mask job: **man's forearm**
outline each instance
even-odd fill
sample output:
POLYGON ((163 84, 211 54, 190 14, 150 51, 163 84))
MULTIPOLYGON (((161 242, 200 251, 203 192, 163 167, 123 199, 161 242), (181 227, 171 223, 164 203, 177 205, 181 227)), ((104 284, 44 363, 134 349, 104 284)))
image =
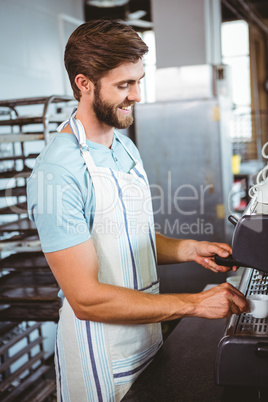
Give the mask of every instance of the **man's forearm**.
POLYGON ((195 240, 181 239, 175 239, 164 236, 160 233, 156 233, 156 238, 157 260, 159 265, 164 264, 170 264, 177 263, 186 262, 191 260, 192 251, 193 247, 192 247, 196 241, 195 240))
POLYGON ((80 299, 76 296, 76 301, 73 305, 74 311, 78 318, 84 320, 98 321, 117 324, 136 324, 153 323, 163 321, 171 320, 187 316, 192 316, 196 315, 197 300, 199 296, 190 294, 167 294, 165 295, 153 294, 121 287, 98 283, 93 286, 89 289, 88 296, 82 294, 80 299))
POLYGON ((194 294, 150 294, 143 292, 115 286, 99 283, 88 290, 88 296, 78 297, 73 305, 74 312, 79 319, 116 324, 131 325, 155 323, 179 318, 196 316, 213 319, 227 317, 233 314, 240 314, 248 308, 246 300, 240 292, 229 284, 225 283, 203 292, 194 294))

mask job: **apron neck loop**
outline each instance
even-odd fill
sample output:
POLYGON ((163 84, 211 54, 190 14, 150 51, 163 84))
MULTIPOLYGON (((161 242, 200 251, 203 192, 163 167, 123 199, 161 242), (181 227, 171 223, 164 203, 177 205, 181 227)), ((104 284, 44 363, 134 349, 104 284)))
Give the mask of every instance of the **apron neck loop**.
POLYGON ((77 119, 75 119, 76 111, 77 113, 77 108, 74 108, 68 120, 64 121, 57 129, 59 132, 69 124, 72 132, 76 139, 82 156, 86 164, 91 170, 95 170, 96 166, 90 154, 89 147, 86 142, 86 136, 84 128, 81 122, 77 119))

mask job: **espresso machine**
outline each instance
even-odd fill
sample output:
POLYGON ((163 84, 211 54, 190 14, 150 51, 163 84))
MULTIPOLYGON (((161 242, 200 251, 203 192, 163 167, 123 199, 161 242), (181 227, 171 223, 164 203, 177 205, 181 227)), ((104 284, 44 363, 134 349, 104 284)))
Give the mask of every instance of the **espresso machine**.
MULTIPOLYGON (((239 316, 233 315, 227 320, 224 330, 218 345, 215 363, 215 384, 226 386, 233 385, 239 386, 268 387, 268 318, 255 318, 251 313, 244 313, 239 316)), ((254 186, 252 199, 240 219, 232 215, 228 218, 235 225, 232 242, 233 255, 226 259, 216 258, 216 262, 221 265, 236 265, 242 267, 243 271, 238 289, 247 297, 254 295, 268 295, 268 181, 264 180, 260 185, 254 186)))

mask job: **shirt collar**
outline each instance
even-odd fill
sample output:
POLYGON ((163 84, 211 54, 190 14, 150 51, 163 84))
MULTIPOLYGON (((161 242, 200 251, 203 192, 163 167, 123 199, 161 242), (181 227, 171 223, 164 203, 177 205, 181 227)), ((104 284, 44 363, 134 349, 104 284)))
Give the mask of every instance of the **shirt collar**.
POLYGON ((101 144, 88 140, 86 140, 87 144, 89 147, 89 148, 98 150, 107 151, 107 152, 113 150, 113 152, 116 148, 119 141, 118 136, 114 134, 111 148, 106 147, 105 145, 101 144))

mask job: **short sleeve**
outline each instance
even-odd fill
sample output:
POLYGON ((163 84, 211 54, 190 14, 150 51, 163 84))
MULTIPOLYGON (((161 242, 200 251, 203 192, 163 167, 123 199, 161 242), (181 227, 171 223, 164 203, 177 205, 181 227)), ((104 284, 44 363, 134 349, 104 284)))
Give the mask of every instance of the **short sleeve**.
MULTIPOLYGON (((60 166, 49 164, 41 164, 38 168, 34 170, 28 181, 27 188, 27 194, 28 210, 29 216, 36 224, 43 252, 51 252, 60 250, 71 247, 86 241, 90 238, 89 222, 85 215, 85 211, 86 197, 90 197, 90 191, 85 195, 78 180, 66 169, 60 166)), ((94 212, 93 199, 86 208, 92 208, 92 215, 94 212)), ((89 212, 88 217, 92 216, 89 212)))

